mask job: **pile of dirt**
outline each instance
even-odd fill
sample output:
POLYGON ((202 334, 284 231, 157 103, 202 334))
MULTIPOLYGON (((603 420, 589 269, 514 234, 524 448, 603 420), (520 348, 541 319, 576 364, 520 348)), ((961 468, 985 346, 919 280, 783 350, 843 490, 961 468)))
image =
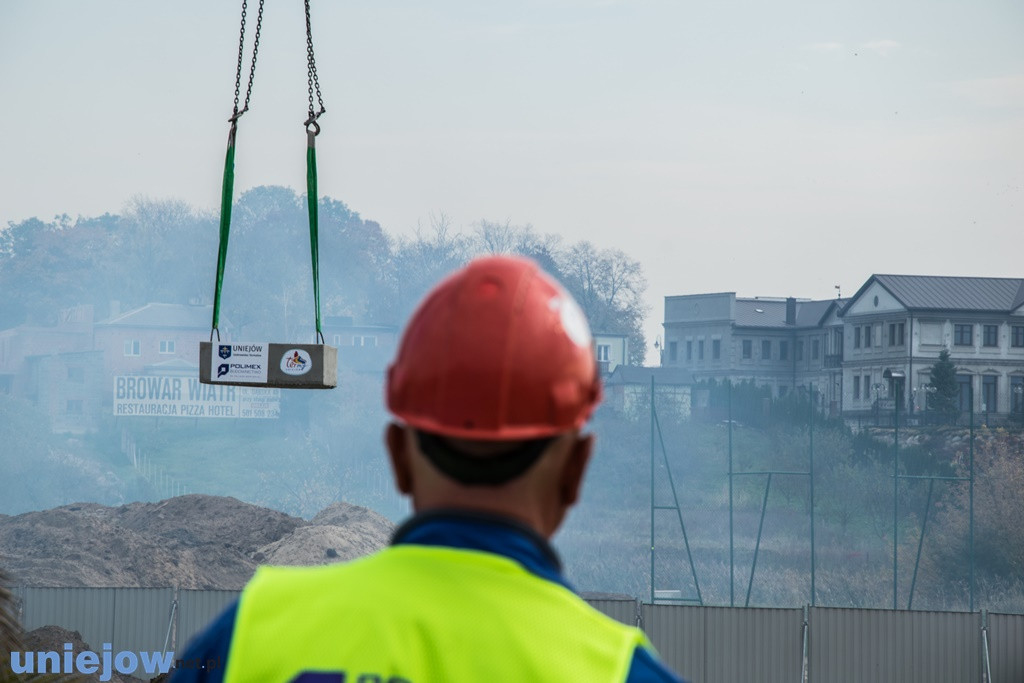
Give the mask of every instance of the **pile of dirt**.
POLYGON ((394 528, 386 518, 366 508, 342 503, 334 503, 317 514, 313 519, 311 525, 297 528, 287 535, 260 548, 256 556, 261 564, 288 565, 315 565, 346 561, 374 552, 388 543, 394 528))
MULTIPOLYGON (((101 652, 85 643, 78 631, 72 631, 56 626, 44 626, 24 634, 22 646, 23 653, 55 652, 59 653, 63 664, 64 651, 64 645, 68 643, 72 644, 73 657, 84 651, 101 652)), ((143 679, 137 678, 133 676, 119 673, 111 670, 111 676, 108 680, 114 683, 142 683, 143 679)), ((75 680, 80 681, 97 682, 101 680, 101 672, 91 675, 77 674, 75 680)), ((35 669, 39 672, 39 663, 34 661, 35 669)))
POLYGON ((385 546, 394 530, 391 522, 367 509, 338 502, 322 511, 312 522, 230 498, 202 495, 186 495, 155 503, 136 503, 114 507, 82 503, 0 519, 0 565, 14 577, 14 583, 28 586, 155 587, 173 586, 203 589, 240 589, 260 564, 320 564, 351 559, 385 546))

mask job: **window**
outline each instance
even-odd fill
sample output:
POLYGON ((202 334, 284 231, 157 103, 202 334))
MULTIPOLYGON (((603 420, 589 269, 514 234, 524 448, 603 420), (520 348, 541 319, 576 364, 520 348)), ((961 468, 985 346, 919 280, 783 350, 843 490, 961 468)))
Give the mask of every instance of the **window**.
POLYGON ((903 346, 905 341, 905 323, 889 323, 889 346, 903 346))
POLYGON ((712 341, 712 355, 714 360, 719 360, 721 356, 721 341, 716 339, 712 341))
POLYGON ((1020 348, 1024 347, 1024 326, 1012 326, 1012 336, 1011 347, 1020 348))
POLYGON ((669 358, 670 362, 675 362, 677 359, 677 341, 669 341, 669 358))
POLYGON ((788 342, 782 339, 779 343, 779 360, 788 360, 788 342))
POLYGON ((370 335, 353 335, 353 346, 368 347, 377 347, 377 340, 376 336, 370 335))
POLYGON ((704 340, 698 340, 698 360, 703 361, 704 359, 704 340))
POLYGON ((870 348, 873 344, 872 325, 866 325, 863 329, 863 344, 865 348, 870 348))
POLYGON ((959 387, 958 404, 959 411, 967 412, 971 410, 972 387, 970 375, 957 375, 957 382, 959 387))
POLYGON ((855 326, 853 330, 854 334, 853 343, 854 348, 860 348, 861 344, 861 329, 859 326, 855 326))
POLYGON ((998 412, 997 391, 997 386, 998 377, 993 375, 985 375, 982 379, 982 399, 983 403, 982 410, 986 412, 998 412))
POLYGON ((137 356, 141 355, 141 348, 139 340, 124 340, 124 356, 137 356))
POLYGON ((159 353, 164 354, 173 354, 175 351, 175 344, 174 340, 161 340, 159 347, 159 353))
POLYGON ((972 337, 973 325, 967 324, 956 324, 954 327, 954 344, 960 346, 969 346, 973 345, 972 337))
POLYGON ((988 347, 998 347, 998 325, 983 325, 983 346, 988 347))
POLYGON ((866 400, 870 399, 871 383, 870 375, 864 375, 862 384, 863 390, 863 398, 866 400))
POLYGON ((597 360, 601 362, 608 362, 610 353, 610 345, 602 344, 597 346, 597 360))
POLYGON ((820 339, 813 339, 811 346, 811 360, 818 360, 820 356, 820 339))
POLYGON ((1024 416, 1024 377, 1018 376, 1014 376, 1010 378, 1011 389, 1010 393, 1011 403, 1011 410, 1013 414, 1020 416, 1024 416))
POLYGON ((67 378, 68 382, 80 383, 84 382, 84 369, 79 366, 71 366, 67 368, 67 378))
POLYGON ((692 362, 693 356, 693 343, 691 339, 686 342, 686 358, 687 362, 692 362))
POLYGON ((341 346, 341 340, 342 338, 340 334, 334 334, 333 337, 333 345, 336 347, 341 346))
POLYGON ((771 360, 771 340, 762 340, 761 345, 761 358, 764 360, 771 360))
POLYGON ((83 400, 67 400, 66 407, 66 411, 68 415, 83 415, 83 400))
POLYGON ((861 387, 861 380, 860 376, 853 376, 853 399, 860 399, 861 387))
POLYGON ((742 341, 742 359, 752 359, 752 340, 747 339, 742 341))
POLYGON ((804 340, 797 340, 794 347, 795 357, 795 361, 802 361, 804 354, 804 340))

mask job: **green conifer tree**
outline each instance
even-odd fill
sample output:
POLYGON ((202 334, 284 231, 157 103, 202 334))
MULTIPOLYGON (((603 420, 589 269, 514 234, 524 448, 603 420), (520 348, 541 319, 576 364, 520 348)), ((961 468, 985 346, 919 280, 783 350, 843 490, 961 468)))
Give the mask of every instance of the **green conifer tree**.
POLYGON ((951 422, 955 420, 959 412, 958 400, 959 396, 959 387, 956 375, 956 366, 950 358, 949 350, 943 349, 940 353, 937 362, 930 368, 930 383, 933 390, 929 392, 928 401, 928 408, 937 419, 951 422))

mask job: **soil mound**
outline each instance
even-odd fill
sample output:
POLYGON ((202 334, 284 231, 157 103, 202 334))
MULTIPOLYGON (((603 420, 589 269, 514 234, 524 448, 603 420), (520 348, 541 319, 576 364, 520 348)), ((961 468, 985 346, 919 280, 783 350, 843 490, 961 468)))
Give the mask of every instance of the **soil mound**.
MULTIPOLYGON (((72 654, 76 657, 82 651, 101 652, 83 641, 79 632, 69 630, 56 626, 43 626, 23 635, 23 652, 59 652, 63 662, 64 643, 72 643, 72 654)), ((142 679, 112 671, 110 681, 114 683, 142 683, 142 679)), ((74 681, 87 681, 91 682, 100 680, 100 673, 92 675, 79 674, 75 677, 74 681)))
POLYGON ((355 534, 351 528, 329 525, 316 525, 298 528, 287 536, 266 546, 259 551, 262 556, 261 564, 284 565, 317 565, 346 561, 369 554, 387 545, 391 534, 381 529, 371 530, 362 530, 355 534))
POLYGON ((252 576, 258 564, 320 564, 351 559, 386 546, 394 527, 387 519, 365 508, 342 503, 333 504, 318 514, 312 523, 296 517, 226 497, 188 495, 153 503, 135 503, 114 507, 82 503, 0 519, 0 565, 13 576, 13 583, 26 586, 167 587, 238 590, 252 576))

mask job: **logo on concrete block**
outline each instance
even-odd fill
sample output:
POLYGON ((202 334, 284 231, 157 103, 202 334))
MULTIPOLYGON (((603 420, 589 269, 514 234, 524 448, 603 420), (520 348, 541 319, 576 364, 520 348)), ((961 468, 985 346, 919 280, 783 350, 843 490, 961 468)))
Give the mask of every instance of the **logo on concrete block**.
POLYGON ((312 367, 312 359, 306 351, 299 349, 289 349, 282 357, 280 364, 281 371, 289 375, 302 375, 307 373, 312 367))

